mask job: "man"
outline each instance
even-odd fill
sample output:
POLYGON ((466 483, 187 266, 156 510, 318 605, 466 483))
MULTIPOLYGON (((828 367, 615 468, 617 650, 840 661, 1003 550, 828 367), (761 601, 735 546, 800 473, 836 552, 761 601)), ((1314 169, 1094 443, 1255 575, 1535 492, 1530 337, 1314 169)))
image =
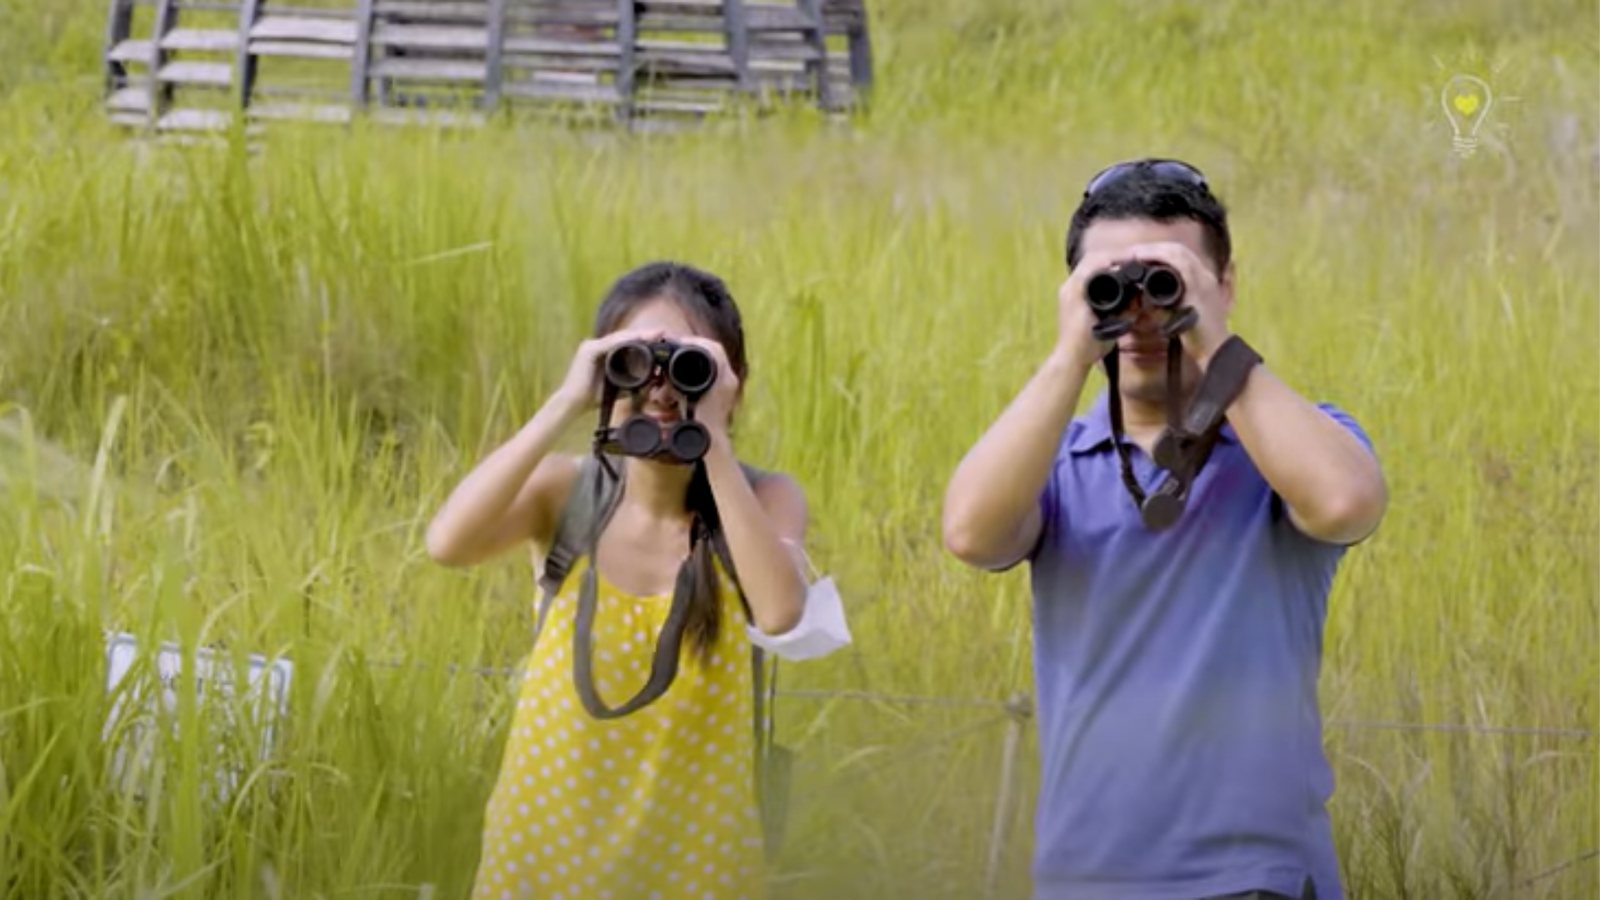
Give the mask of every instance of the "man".
POLYGON ((1067 233, 1067 279, 1058 294, 1058 341, 1033 377, 959 465, 944 496, 943 533, 947 550, 971 566, 1002 572, 1025 560, 1031 568, 1042 775, 1034 864, 1035 900, 1209 900, 1213 898, 1343 898, 1327 808, 1333 777, 1322 750, 1317 684, 1328 589, 1345 549, 1374 532, 1387 506, 1387 486, 1368 438, 1354 419, 1332 405, 1311 403, 1286 386, 1228 324, 1234 304, 1234 273, 1226 212, 1195 168, 1172 160, 1136 160, 1112 166, 1092 179, 1067 233), (1172 313, 1136 299, 1127 314, 1134 327, 1119 337, 1097 338, 1084 287, 1094 273, 1132 261, 1167 264, 1179 274, 1197 319, 1181 336, 1177 372, 1185 411, 1197 391, 1215 399, 1220 430, 1173 523, 1147 523, 1123 475, 1123 453, 1142 492, 1152 492, 1169 475, 1153 461, 1167 420, 1168 337, 1160 330, 1172 313), (1115 387, 1074 419, 1086 378, 1103 361, 1115 387))

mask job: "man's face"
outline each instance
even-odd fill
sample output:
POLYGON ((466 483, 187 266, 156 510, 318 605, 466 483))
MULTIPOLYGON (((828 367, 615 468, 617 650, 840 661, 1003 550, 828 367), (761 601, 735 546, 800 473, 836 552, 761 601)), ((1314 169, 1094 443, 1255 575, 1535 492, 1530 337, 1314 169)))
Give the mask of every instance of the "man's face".
MULTIPOLYGON (((1159 331, 1168 313, 1146 308, 1141 300, 1136 300, 1124 315, 1136 316, 1133 329, 1117 341, 1120 392, 1125 403, 1159 405, 1166 403, 1168 341, 1159 331)), ((1181 243, 1209 265, 1212 259, 1204 248, 1204 232, 1201 224, 1189 218, 1167 223, 1145 219, 1097 220, 1084 231, 1081 242, 1082 258, 1100 252, 1121 263, 1131 258, 1130 250, 1138 245, 1166 242, 1181 243)), ((1201 372, 1196 362, 1186 355, 1182 359, 1180 388, 1186 396, 1198 383, 1201 372)))

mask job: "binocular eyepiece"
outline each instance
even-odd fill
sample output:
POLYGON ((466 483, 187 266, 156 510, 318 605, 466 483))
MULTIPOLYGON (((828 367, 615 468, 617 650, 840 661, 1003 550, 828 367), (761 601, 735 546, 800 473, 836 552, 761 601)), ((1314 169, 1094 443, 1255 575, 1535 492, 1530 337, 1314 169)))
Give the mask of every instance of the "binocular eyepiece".
POLYGON ((632 392, 636 396, 662 376, 683 398, 684 417, 665 427, 653 417, 636 412, 614 429, 606 427, 610 404, 602 411, 602 424, 597 439, 603 448, 631 456, 649 458, 666 458, 682 463, 692 463, 703 457, 710 447, 710 435, 705 426, 693 418, 695 404, 715 383, 718 369, 714 357, 700 347, 663 340, 651 343, 629 342, 613 348, 604 359, 603 372, 607 385, 614 390, 632 392))
POLYGON ((1132 261, 1120 266, 1099 272, 1092 276, 1086 284, 1086 300, 1098 317, 1104 319, 1123 314, 1135 299, 1142 294, 1148 304, 1157 309, 1169 309, 1178 305, 1184 296, 1184 282, 1177 271, 1163 264, 1132 261))
POLYGON ((714 385, 717 373, 716 363, 710 354, 699 347, 664 340, 651 343, 631 342, 614 347, 606 357, 604 368, 605 376, 612 386, 624 391, 640 391, 664 372, 668 383, 687 398, 697 399, 714 385))

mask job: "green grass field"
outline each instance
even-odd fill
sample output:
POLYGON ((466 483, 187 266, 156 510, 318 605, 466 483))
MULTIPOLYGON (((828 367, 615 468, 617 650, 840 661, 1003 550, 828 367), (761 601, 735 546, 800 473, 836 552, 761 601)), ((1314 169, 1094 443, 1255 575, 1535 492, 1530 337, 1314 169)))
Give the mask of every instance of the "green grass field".
MULTIPOLYGON (((995 701, 1031 688, 1026 578, 966 572, 939 548, 939 497, 956 461, 1049 350, 1065 225, 1085 178, 1112 158, 1178 154, 1206 168, 1232 210, 1241 281, 1235 325, 1296 388, 1354 411, 1378 443, 1393 500, 1381 533, 1350 556, 1333 595, 1322 693, 1338 786, 1332 809, 1353 899, 1586 898, 1600 890, 1597 671, 1600 235, 1600 54, 1593 3, 1498 0, 1321 3, 884 0, 871 1, 878 82, 872 113, 848 130, 794 118, 651 141, 593 140, 549 132, 278 131, 259 154, 155 150, 111 129, 97 109, 103 6, 87 0, 0 0, 0 485, 9 503, 0 525, 0 888, 8 898, 362 898, 464 895, 508 710, 509 679, 468 669, 513 666, 527 649, 533 595, 525 558, 460 573, 428 562, 421 529, 457 477, 535 411, 562 372, 609 280, 646 258, 677 257, 725 274, 747 316, 753 373, 737 436, 746 459, 796 474, 812 500, 814 559, 840 579, 857 644, 827 661, 783 668, 782 687, 995 701), (180 741, 161 740, 138 790, 112 782, 107 745, 106 630, 293 659, 289 717, 265 760, 249 727, 197 740, 221 709, 180 691, 180 741), (1486 75, 1500 97, 1478 155, 1456 160, 1437 92, 1457 69, 1486 75), (1386 723, 1542 729, 1533 734, 1381 727, 1386 723), (225 803, 211 790, 221 762, 244 770, 225 803)), ((789 843, 773 874, 778 898, 982 898, 1000 780, 1004 718, 998 709, 795 695, 779 702, 779 738, 799 752, 789 843)), ((1024 745, 995 897, 1026 897, 1035 768, 1030 734, 1024 745)))

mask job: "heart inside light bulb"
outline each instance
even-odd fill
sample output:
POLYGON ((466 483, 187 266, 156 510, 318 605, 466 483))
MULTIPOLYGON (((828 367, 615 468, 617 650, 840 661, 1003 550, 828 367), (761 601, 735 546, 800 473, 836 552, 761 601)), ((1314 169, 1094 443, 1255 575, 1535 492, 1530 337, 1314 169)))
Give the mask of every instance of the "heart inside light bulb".
POLYGON ((1492 103, 1492 94, 1487 83, 1476 77, 1462 74, 1454 76, 1445 86, 1441 96, 1441 103, 1458 139, 1474 139, 1486 116, 1492 103))

